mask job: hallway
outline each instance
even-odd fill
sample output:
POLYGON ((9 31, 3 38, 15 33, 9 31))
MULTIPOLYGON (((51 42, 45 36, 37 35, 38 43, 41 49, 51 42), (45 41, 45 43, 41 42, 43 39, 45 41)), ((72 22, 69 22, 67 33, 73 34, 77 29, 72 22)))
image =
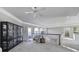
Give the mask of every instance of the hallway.
POLYGON ((55 43, 53 39, 52 41, 48 43, 44 43, 40 44, 42 43, 32 42, 23 42, 9 51, 10 52, 71 52, 71 51, 67 49, 57 45, 56 42, 55 43))

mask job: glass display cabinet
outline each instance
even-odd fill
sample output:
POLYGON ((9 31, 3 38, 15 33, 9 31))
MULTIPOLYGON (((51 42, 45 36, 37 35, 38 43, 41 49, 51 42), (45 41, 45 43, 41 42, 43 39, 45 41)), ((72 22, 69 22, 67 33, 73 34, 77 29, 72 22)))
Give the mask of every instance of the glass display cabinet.
POLYGON ((0 45, 2 49, 3 52, 7 52, 8 51, 23 41, 23 37, 22 34, 23 30, 22 32, 23 27, 9 22, 0 22, 0 45))

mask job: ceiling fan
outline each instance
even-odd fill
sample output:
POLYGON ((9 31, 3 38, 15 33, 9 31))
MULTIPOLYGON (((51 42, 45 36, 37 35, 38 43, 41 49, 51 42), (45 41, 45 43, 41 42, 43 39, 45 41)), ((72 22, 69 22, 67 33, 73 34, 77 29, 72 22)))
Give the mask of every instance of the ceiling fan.
POLYGON ((33 14, 33 17, 36 18, 38 16, 43 16, 39 13, 41 10, 45 10, 45 8, 43 7, 32 7, 32 11, 28 12, 24 12, 27 14, 33 14))

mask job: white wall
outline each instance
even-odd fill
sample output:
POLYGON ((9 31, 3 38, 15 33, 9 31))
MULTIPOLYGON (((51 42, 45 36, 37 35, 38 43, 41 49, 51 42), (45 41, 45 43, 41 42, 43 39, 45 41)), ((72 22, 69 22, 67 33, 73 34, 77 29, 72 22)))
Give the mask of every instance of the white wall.
POLYGON ((50 28, 48 29, 48 33, 53 34, 62 34, 64 28, 62 27, 59 27, 55 28, 50 28))
POLYGON ((25 42, 28 38, 28 27, 24 25, 22 26, 24 27, 23 34, 23 39, 25 42))

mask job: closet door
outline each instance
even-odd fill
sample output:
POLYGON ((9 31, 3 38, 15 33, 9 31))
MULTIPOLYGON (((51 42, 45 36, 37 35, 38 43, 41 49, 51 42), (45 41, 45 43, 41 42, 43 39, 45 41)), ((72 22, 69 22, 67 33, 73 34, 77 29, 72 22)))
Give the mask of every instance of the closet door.
POLYGON ((3 51, 8 49, 7 36, 8 36, 7 33, 7 28, 8 30, 7 25, 7 23, 5 22, 1 22, 1 46, 3 51))
POLYGON ((8 27, 8 36, 7 40, 8 44, 8 49, 12 48, 14 44, 13 41, 14 43, 14 33, 13 32, 14 28, 12 23, 7 23, 8 27))
POLYGON ((18 26, 16 25, 14 25, 14 45, 18 44, 18 26))

